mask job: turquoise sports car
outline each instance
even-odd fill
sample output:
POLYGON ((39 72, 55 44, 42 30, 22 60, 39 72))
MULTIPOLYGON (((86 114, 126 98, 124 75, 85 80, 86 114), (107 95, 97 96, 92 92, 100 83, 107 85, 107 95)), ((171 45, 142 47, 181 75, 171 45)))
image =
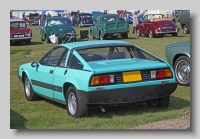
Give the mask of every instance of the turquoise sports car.
POLYGON ((80 42, 61 44, 59 44, 46 53, 39 61, 32 62, 20 65, 18 70, 18 76, 24 87, 25 96, 28 101, 36 100, 41 96, 66 105, 66 108, 70 116, 78 118, 88 116, 89 108, 98 106, 104 113, 105 109, 105 106, 114 106, 120 104, 128 104, 138 102, 147 102, 148 105, 163 108, 167 108, 170 103, 170 95, 177 89, 177 83, 173 69, 168 63, 137 46, 124 41, 114 40, 93 40, 95 41, 80 42))

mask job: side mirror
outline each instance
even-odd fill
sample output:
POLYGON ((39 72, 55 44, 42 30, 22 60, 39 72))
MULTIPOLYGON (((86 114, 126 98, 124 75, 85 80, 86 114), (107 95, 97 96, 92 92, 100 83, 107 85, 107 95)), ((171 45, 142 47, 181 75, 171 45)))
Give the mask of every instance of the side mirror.
POLYGON ((39 66, 38 63, 39 62, 32 62, 31 65, 32 67, 36 67, 39 66))

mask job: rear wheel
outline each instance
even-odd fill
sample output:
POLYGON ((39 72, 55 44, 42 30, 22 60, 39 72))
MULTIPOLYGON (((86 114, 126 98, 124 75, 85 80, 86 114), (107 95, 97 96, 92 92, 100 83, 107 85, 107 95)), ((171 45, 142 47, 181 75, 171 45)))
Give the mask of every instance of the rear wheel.
POLYGON ((172 36, 178 36, 178 33, 173 33, 172 36))
POLYGON ((189 32, 186 26, 184 24, 183 28, 183 32, 184 34, 188 34, 189 32))
POLYGON ((26 43, 27 44, 31 44, 31 40, 27 40, 26 43))
POLYGON ((74 86, 70 86, 67 91, 66 94, 66 108, 69 115, 76 118, 87 117, 88 113, 88 106, 85 101, 74 86))
POLYGON ((170 96, 166 96, 164 97, 160 97, 162 98, 155 99, 146 103, 150 106, 162 108, 167 108, 169 106, 170 100, 170 96))
POLYGON ((125 39, 128 39, 128 33, 126 32, 121 36, 125 39))
POLYGON ((136 36, 139 36, 137 37, 141 36, 139 29, 137 27, 136 32, 136 36))
POLYGON ((46 40, 45 38, 46 43, 50 43, 50 41, 48 37, 46 35, 46 40))
POLYGON ((154 36, 154 34, 153 34, 151 29, 150 29, 148 34, 149 36, 149 38, 153 38, 154 36))

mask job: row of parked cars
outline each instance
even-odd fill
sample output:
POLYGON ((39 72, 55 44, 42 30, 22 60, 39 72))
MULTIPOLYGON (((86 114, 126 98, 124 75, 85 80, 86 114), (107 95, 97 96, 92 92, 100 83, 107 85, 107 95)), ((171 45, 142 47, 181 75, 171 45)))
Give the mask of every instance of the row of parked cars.
MULTIPOLYGON (((18 76, 24 87, 25 96, 28 101, 33 101, 44 97, 66 105, 66 110, 70 116, 78 118, 87 116, 90 108, 97 105, 104 112, 107 105, 112 105, 127 104, 141 102, 145 102, 150 106, 162 108, 167 108, 170 103, 170 96, 176 89, 178 84, 188 86, 190 85, 190 41, 182 42, 177 42, 167 45, 165 51, 167 62, 145 50, 139 47, 125 41, 113 40, 105 40, 109 37, 115 38, 119 36, 128 39, 129 25, 127 21, 121 21, 117 14, 104 14, 97 17, 97 22, 90 27, 90 34, 93 40, 98 37, 99 41, 87 41, 68 43, 64 43, 58 44, 46 53, 40 60, 23 64, 19 66, 18 72, 18 76)), ((136 36, 147 35, 151 38, 156 35, 159 36, 166 34, 172 34, 172 36, 177 36, 179 29, 177 25, 168 18, 162 17, 162 15, 147 15, 144 19, 144 21, 136 26, 137 30, 136 36)), ((48 38, 52 35, 62 36, 65 40, 68 35, 76 34, 76 30, 69 18, 63 17, 53 17, 46 19, 45 25, 40 28, 40 36, 42 41, 50 42, 48 38), (58 33, 63 33, 62 35, 58 33)), ((33 34, 31 29, 27 27, 24 20, 18 19, 11 19, 10 22, 10 37, 12 42, 23 41, 29 44, 33 34), (21 28, 23 28, 23 33, 21 28)))

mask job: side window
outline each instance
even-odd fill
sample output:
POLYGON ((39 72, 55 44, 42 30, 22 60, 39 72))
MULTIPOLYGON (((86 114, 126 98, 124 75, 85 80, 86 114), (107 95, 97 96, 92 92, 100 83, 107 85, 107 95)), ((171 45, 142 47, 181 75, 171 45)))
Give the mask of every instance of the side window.
POLYGON ((83 69, 83 65, 78 59, 75 55, 72 55, 72 56, 69 62, 69 66, 70 68, 79 69, 83 69))
POLYGON ((65 63, 68 52, 69 51, 67 51, 64 56, 63 56, 59 65, 59 66, 64 67, 65 67, 65 63))
POLYGON ((56 66, 56 65, 58 62, 61 56, 65 49, 66 48, 61 47, 59 48, 57 48, 54 50, 53 51, 50 55, 46 64, 46 65, 55 66, 56 66))

